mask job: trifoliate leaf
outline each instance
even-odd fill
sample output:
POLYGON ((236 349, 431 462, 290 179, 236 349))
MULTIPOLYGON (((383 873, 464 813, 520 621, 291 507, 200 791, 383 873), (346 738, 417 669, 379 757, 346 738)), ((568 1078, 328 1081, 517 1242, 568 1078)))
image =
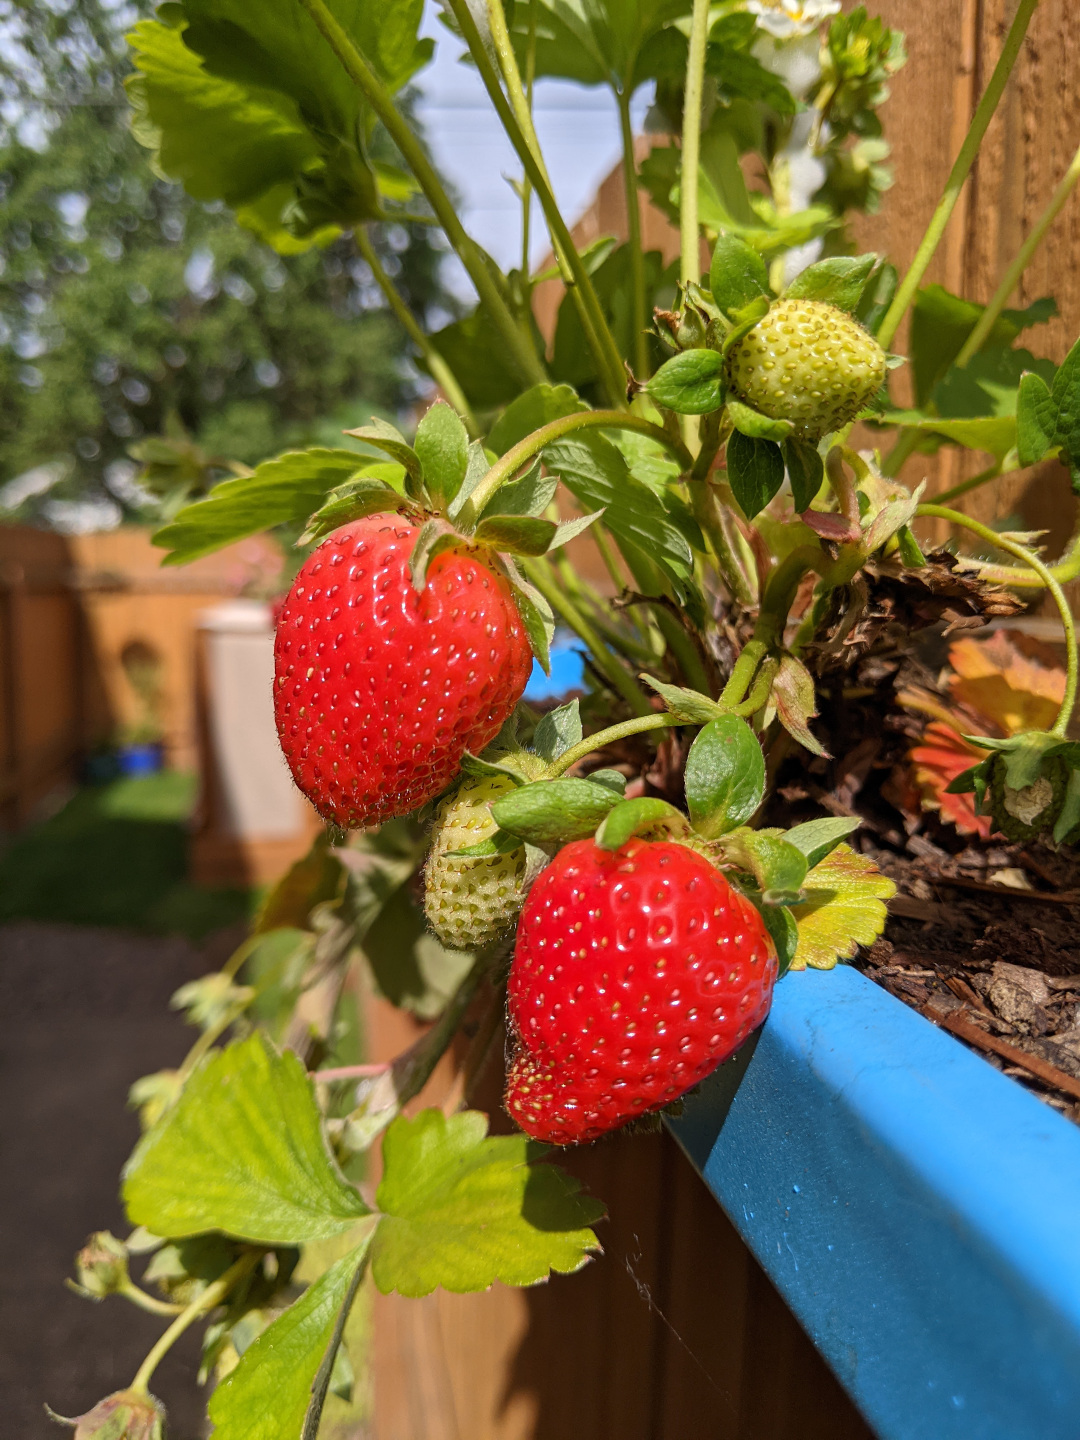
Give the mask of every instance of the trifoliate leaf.
POLYGON ((286 453, 259 465, 250 476, 224 481, 215 486, 207 498, 182 508, 171 523, 152 535, 153 543, 171 552, 162 563, 166 565, 185 564, 235 541, 283 523, 305 521, 318 508, 328 493, 349 481, 377 472, 378 479, 387 479, 383 466, 376 467, 352 450, 319 448, 286 453))
POLYGON ((413 1119, 398 1117, 388 1128, 383 1143, 383 1176, 376 1199, 382 1216, 372 1244, 372 1273, 379 1290, 418 1297, 440 1286, 456 1294, 487 1289, 496 1281, 524 1287, 545 1280, 550 1272, 573 1273, 600 1247, 590 1226, 603 1216, 604 1206, 579 1193, 578 1182, 553 1166, 536 1163, 546 1151, 523 1136, 487 1137, 487 1116, 469 1111, 446 1117, 438 1109, 427 1109, 413 1119))
POLYGON ((314 1440, 344 1327, 362 1277, 367 1241, 331 1266, 244 1351, 237 1366, 216 1389, 208 1405, 216 1440, 314 1440))
POLYGON ((699 733, 691 747, 686 764, 685 782, 688 807, 695 829, 708 838, 719 836, 745 823, 762 804, 765 786, 765 763, 759 742, 746 722, 739 717, 728 715, 710 721, 699 733))
POLYGON ((832 969, 839 960, 852 958, 860 945, 869 946, 882 932, 887 918, 886 901, 896 893, 896 885, 880 873, 872 861, 841 844, 808 872, 803 889, 806 899, 791 910, 799 929, 799 942, 791 969, 832 969))
POLYGON ((260 1033, 208 1057, 189 1078, 177 1102, 140 1141, 126 1167, 123 1196, 131 1221, 167 1239, 215 1230, 263 1244, 299 1244, 340 1234, 369 1212, 355 1189, 344 1181, 330 1157, 310 1079, 294 1053, 278 1054, 260 1033))

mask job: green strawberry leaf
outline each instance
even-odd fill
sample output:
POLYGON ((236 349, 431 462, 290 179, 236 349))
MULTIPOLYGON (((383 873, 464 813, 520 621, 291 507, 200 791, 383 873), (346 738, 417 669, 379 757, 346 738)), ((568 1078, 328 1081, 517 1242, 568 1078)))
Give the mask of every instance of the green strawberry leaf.
POLYGON ((1053 829, 1053 838, 1056 844, 1075 843, 1075 833, 1080 825, 1080 768, 1070 768, 1064 796, 1059 814, 1053 829))
POLYGON ((208 497, 182 508, 171 522, 153 534, 153 543, 171 552, 163 560, 163 565, 183 565, 246 537, 282 524, 306 521, 330 492, 347 482, 366 477, 388 480, 395 490, 402 490, 401 481, 393 482, 403 472, 366 459, 353 450, 318 448, 285 453, 258 466, 251 475, 224 481, 214 487, 208 497))
POLYGON ((591 783, 602 785, 612 791, 621 798, 624 796, 628 778, 619 771, 612 769, 602 769, 590 773, 588 777, 591 783))
POLYGON ((525 1287, 545 1280, 551 1272, 574 1273, 600 1248, 590 1226, 603 1216, 604 1206, 580 1193, 578 1182, 553 1166, 535 1163, 547 1152, 522 1135, 487 1137, 487 1116, 472 1110, 446 1117, 437 1109, 426 1109, 413 1119, 398 1116, 387 1129, 382 1145, 383 1173, 376 1198, 382 1216, 372 1244, 372 1275, 380 1291, 420 1297, 440 1286, 456 1294, 487 1289, 495 1282, 525 1287))
POLYGON ((765 763, 759 742, 747 723, 739 717, 729 715, 712 720, 701 730, 691 746, 686 765, 685 782, 689 813, 695 829, 707 838, 714 838, 745 824, 762 804, 765 788, 765 763))
POLYGON ((762 414, 740 401, 729 397, 727 404, 727 412, 732 424, 739 433, 753 439, 761 439, 779 442, 786 440, 794 428, 791 421, 773 419, 762 414))
POLYGON ((881 874, 872 861, 856 853, 847 844, 840 844, 807 873, 804 888, 805 900, 791 910, 799 929, 799 941, 791 969, 832 969, 840 959, 852 959, 859 945, 868 946, 882 933, 887 916, 886 903, 897 891, 894 883, 881 874))
POLYGON ((824 479, 824 465, 817 447, 809 442, 795 437, 789 437, 780 445, 790 485, 794 509, 800 514, 809 508, 816 497, 824 479))
POLYGON ((770 906, 793 905, 802 898, 802 886, 807 874, 806 856, 777 830, 753 830, 746 827, 739 828, 723 836, 722 845, 725 858, 753 875, 761 892, 762 904, 770 906))
POLYGON ((387 453, 405 469, 405 491, 412 499, 421 500, 427 498, 424 486, 424 472, 419 456, 395 427, 376 417, 372 417, 372 424, 345 431, 344 433, 387 453))
MULTIPOLYGON (((412 502, 406 500, 386 481, 369 477, 352 481, 334 489, 323 504, 311 515, 298 543, 304 545, 320 540, 345 524, 372 514, 413 509, 412 502)), ((373 465, 372 470, 381 468, 373 465)))
POLYGON ((817 715, 815 691, 812 677, 802 662, 792 655, 784 655, 772 683, 771 697, 782 725, 795 740, 813 754, 828 758, 829 753, 809 729, 809 720, 817 715))
POLYGON ((709 413, 720 408, 723 403, 725 390, 723 357, 716 351, 708 349, 689 349, 678 354, 663 363, 644 388, 655 403, 676 413, 697 415, 709 413))
POLYGON ((421 592, 425 589, 428 570, 431 564, 438 555, 461 546, 463 542, 457 531, 444 519, 437 517, 425 521, 417 537, 408 561, 412 585, 416 591, 421 592))
POLYGON ((559 523, 554 536, 548 548, 548 552, 558 549, 581 534, 604 516, 605 510, 601 509, 594 512, 565 521, 559 523))
POLYGON ((634 799, 618 801, 596 830, 595 843, 600 849, 615 851, 635 836, 647 836, 656 840, 685 834, 689 828, 685 816, 665 801, 647 796, 634 799))
POLYGON ((446 505, 455 497, 465 477, 468 461, 469 438, 464 425, 454 410, 443 401, 438 401, 427 410, 418 425, 414 445, 414 451, 420 463, 427 491, 437 505, 446 505))
POLYGON ((514 599, 534 655, 546 674, 550 674, 550 647, 554 637, 555 625, 553 612, 545 597, 534 587, 526 581, 510 558, 506 557, 502 562, 513 591, 514 599))
POLYGON ((861 823, 860 818, 832 817, 823 817, 797 826, 784 833, 784 839, 802 852, 809 867, 815 867, 842 841, 855 831, 861 823))
POLYGON ((718 236, 711 260, 709 280, 714 301, 724 315, 732 320, 739 310, 760 297, 769 297, 768 272, 764 261, 758 251, 734 234, 722 231, 718 236))
POLYGON ((587 837, 594 832, 611 810, 621 803, 621 797, 606 786, 575 777, 568 777, 547 781, 538 781, 521 787, 495 802, 491 808, 493 817, 501 828, 535 845, 566 842, 587 837))
POLYGON ((513 401, 494 424, 487 438, 487 447, 499 457, 520 441, 552 421, 587 410, 588 406, 569 385, 540 384, 533 387, 513 401))
POLYGON ((836 256, 812 264, 800 273, 784 291, 784 298, 801 298, 830 304, 853 314, 857 311, 865 291, 880 260, 876 253, 856 257, 836 256))
POLYGON ((725 709, 709 697, 697 691, 665 683, 646 673, 642 673, 640 678, 659 694, 669 712, 679 719, 691 723, 704 724, 725 714, 725 709))
POLYGON ((523 475, 499 487, 484 509, 481 520, 498 515, 514 515, 541 516, 554 499, 558 484, 557 477, 542 474, 542 464, 538 459, 523 475))
POLYGON ((267 1327, 241 1355, 239 1363, 216 1389, 209 1402, 209 1413, 217 1440, 315 1440, 346 1321, 366 1268, 367 1241, 333 1264, 267 1327))
POLYGON ((329 1155, 311 1082, 298 1058, 292 1053, 279 1054, 259 1032, 206 1058, 187 1081, 177 1101, 141 1139, 124 1170, 123 1197, 131 1222, 169 1239, 215 1229, 261 1244, 300 1244, 341 1234, 369 1212, 355 1189, 344 1181, 329 1155))
POLYGON ((1027 371, 1022 374, 1018 389, 1017 412, 1017 445, 1019 466, 1026 467, 1038 463, 1054 445, 1054 427, 1051 415, 1051 391, 1043 378, 1034 372, 1027 371), (1049 428, 1044 427, 1044 420, 1048 422, 1049 428))
POLYGON ((899 552, 904 565, 911 569, 923 568, 927 564, 926 559, 912 531, 908 525, 904 525, 896 532, 899 552))
POLYGON ((498 551, 527 556, 540 556, 548 551, 557 533, 557 525, 550 520, 526 515, 495 515, 480 520, 474 533, 476 540, 498 551))
POLYGON ((1017 420, 1014 415, 980 416, 968 418, 946 418, 925 415, 917 411, 887 411, 873 415, 873 420, 915 430, 923 435, 940 437, 967 448, 989 452, 999 459, 1003 459, 1018 441, 1017 420))
POLYGON ((769 440, 748 438, 737 430, 731 436, 726 446, 728 480, 733 493, 747 520, 752 520, 769 502, 778 491, 784 479, 785 468, 779 445, 769 440))
POLYGON ((448 852, 447 857, 464 858, 482 858, 511 853, 521 847, 521 838, 498 828, 493 834, 483 841, 471 846, 448 852))
POLYGON ((545 714, 537 724, 532 743, 535 753, 545 760, 554 761, 582 740, 583 734, 579 700, 575 699, 545 714))

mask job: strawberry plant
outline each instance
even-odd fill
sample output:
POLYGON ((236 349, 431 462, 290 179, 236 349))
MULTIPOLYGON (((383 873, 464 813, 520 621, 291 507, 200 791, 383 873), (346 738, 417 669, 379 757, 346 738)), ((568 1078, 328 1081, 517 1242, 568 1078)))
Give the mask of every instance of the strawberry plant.
POLYGON ((299 541, 302 564, 277 621, 275 705, 281 745, 297 783, 328 823, 325 835, 267 896, 245 942, 224 967, 175 997, 200 1035, 180 1069, 143 1078, 132 1091, 146 1131, 124 1173, 131 1238, 95 1237, 78 1259, 79 1286, 94 1299, 115 1292, 169 1320, 133 1382, 76 1421, 79 1437, 161 1436, 165 1422, 149 1390, 156 1363, 181 1333, 202 1321, 210 1417, 221 1440, 313 1440, 328 1395, 350 1389, 342 1333, 362 1279, 409 1296, 535 1283, 588 1262, 602 1212, 544 1148, 582 1142, 676 1104, 760 1025, 788 969, 830 968, 882 933, 892 884, 859 849, 858 814, 792 813, 793 780, 828 761, 854 694, 894 705, 892 662, 867 687, 857 666, 908 651, 913 632, 959 614, 976 624, 1047 591, 1059 609, 1068 659, 1061 694, 1016 725, 960 734, 947 790, 974 796, 978 830, 1071 839, 1080 829, 1080 748, 1067 734, 1078 682, 1073 622, 1060 585, 1080 575, 1080 537, 1051 565, 1026 537, 976 523, 947 502, 1025 466, 1059 456, 1080 491, 1080 345, 1057 367, 1015 343, 1054 303, 1007 309, 1016 282, 1080 172, 1075 165, 985 307, 922 282, 1024 39, 1036 0, 1023 0, 917 256, 902 276, 886 257, 854 254, 849 225, 889 184, 878 108, 903 57, 903 40, 860 7, 841 17, 837 0, 443 1, 443 21, 460 36, 522 166, 523 230, 537 204, 565 290, 550 344, 536 328, 528 266, 503 274, 466 228, 397 98, 431 58, 418 0, 175 0, 131 32, 133 126, 161 169, 286 256, 348 234, 440 393, 409 437, 382 420, 349 431, 355 444, 273 456, 178 512, 156 538, 174 566, 273 526, 299 541), (556 202, 531 115, 535 81, 546 75, 610 88, 622 117, 629 234, 579 250, 556 202), (370 237, 384 224, 440 226, 477 292, 472 313, 428 334, 410 312, 370 237), (389 1065, 366 1065, 342 1047, 357 977, 431 1025, 389 1065), (547 669, 557 630, 585 653, 584 693, 544 713, 521 702, 533 663, 547 669), (929 503, 911 461, 949 444, 985 454, 988 467, 929 503), (451 1110, 410 1108, 468 1015, 471 1041, 451 1110), (471 1102, 507 1011, 509 1075, 498 1135, 471 1102), (640 193, 680 224, 678 264, 642 249, 640 193), (629 122, 631 97, 650 81, 663 142, 640 161, 629 122), (923 553, 920 521, 945 521, 967 537, 967 551, 923 553), (586 581, 573 557, 588 543, 611 574, 605 592, 586 581), (911 404, 889 377, 909 360, 911 404), (890 348, 910 315, 907 357, 890 348), (381 1180, 362 1183, 374 1147, 381 1180), (127 1267, 148 1254, 141 1285, 127 1267), (292 1279, 303 1251, 308 1287, 292 1279))

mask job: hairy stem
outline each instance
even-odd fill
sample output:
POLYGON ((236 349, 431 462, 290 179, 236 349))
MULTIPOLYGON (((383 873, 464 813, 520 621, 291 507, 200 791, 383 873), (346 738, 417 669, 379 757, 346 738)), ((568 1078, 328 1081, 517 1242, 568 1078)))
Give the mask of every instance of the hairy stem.
POLYGON ((698 176, 700 153, 700 137, 705 64, 710 17, 710 0, 694 0, 692 15, 684 99, 680 191, 680 278, 683 285, 701 280, 698 195, 698 176))
POLYGON ((936 518, 965 529, 996 549, 1002 550, 1020 560, 1034 571, 1051 594, 1060 614, 1065 637, 1067 672, 1066 690, 1057 718, 1049 733, 1064 737, 1075 704, 1078 680, 1078 661, 1075 628, 1072 613, 1059 584, 1049 568, 1027 548, 961 513, 937 504, 927 504, 918 506, 916 513, 919 517, 936 518))
POLYGON ((537 138, 509 33, 501 0, 487 0, 487 11, 493 40, 507 94, 503 91, 496 71, 466 0, 448 0, 500 121, 521 162, 542 206, 557 259, 574 297, 588 341, 613 405, 625 405, 625 378, 622 359, 589 276, 556 201, 537 138))
MULTIPOLYGON (((527 311, 531 305, 530 258, 531 218, 533 190, 527 173, 523 173, 521 197, 522 218, 521 284, 527 311)), ((536 58, 536 0, 528 0, 528 36, 525 87, 528 110, 531 118, 533 112, 536 58)))
POLYGON ((423 190, 449 240, 462 261, 480 299, 501 335, 515 368, 530 385, 545 381, 546 370, 532 343, 519 326, 480 248, 465 230, 436 171, 418 139, 395 106, 391 96, 329 8, 325 0, 300 0, 350 78, 358 86, 386 129, 423 190))
POLYGON ((762 666, 746 699, 739 704, 732 707, 731 713, 743 718, 749 718, 765 706, 768 701, 774 679, 779 668, 779 662, 775 660, 767 660, 762 666))
POLYGON ((550 778, 556 778, 564 773, 576 763, 598 749, 632 735, 693 722, 680 720, 670 714, 654 712, 647 716, 641 716, 606 728, 584 739, 560 756, 550 771, 550 778))
POLYGON ((627 231, 631 262, 631 326, 633 338, 632 357, 636 380, 643 382, 649 378, 647 294, 645 260, 642 244, 636 160, 630 110, 631 95, 628 89, 617 92, 622 144, 622 163, 627 216, 627 231))
POLYGON ((912 301, 941 240, 1018 56, 1031 19, 1039 0, 1021 0, 992 76, 978 104, 969 129, 947 181, 944 192, 908 271, 900 285, 878 331, 877 339, 883 348, 887 349, 912 301))
POLYGON ((618 658, 607 648, 592 625, 554 580, 548 567, 536 561, 519 560, 519 564, 529 580, 546 599, 557 616, 583 640, 597 669, 637 715, 646 715, 651 709, 650 700, 618 658))
POLYGON ((384 295, 390 308, 410 339, 420 352, 430 373, 450 404, 463 420, 471 438, 475 438, 481 433, 464 392, 451 369, 420 326, 382 264, 365 227, 359 225, 354 233, 357 247, 384 295))
POLYGON ((139 1368, 129 1388, 139 1394, 147 1394, 152 1376, 161 1360, 183 1333, 203 1315, 213 1309, 228 1295, 235 1285, 249 1273, 262 1258, 264 1250, 253 1250, 244 1254, 216 1281, 211 1284, 181 1312, 154 1345, 139 1368))
POLYGON ((500 486, 551 443, 579 429, 592 428, 613 428, 637 431, 656 440, 674 453, 680 462, 689 466, 690 458, 684 446, 659 426, 629 411, 611 410, 578 411, 551 422, 526 437, 497 460, 469 497, 458 518, 463 525, 474 524, 500 486))
POLYGON ((1078 148, 1071 163, 1046 208, 1039 217, 1002 279, 997 289, 954 362, 958 368, 964 368, 982 346, 1017 285, 1028 264, 1080 179, 1080 148, 1078 148))

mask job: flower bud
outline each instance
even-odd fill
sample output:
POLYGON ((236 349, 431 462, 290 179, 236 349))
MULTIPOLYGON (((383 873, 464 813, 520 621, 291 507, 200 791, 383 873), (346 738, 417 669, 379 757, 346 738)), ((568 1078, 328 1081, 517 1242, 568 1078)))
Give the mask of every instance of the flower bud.
POLYGON ((128 1390, 115 1393, 102 1400, 88 1413, 68 1421, 49 1410, 53 1418, 74 1427, 74 1440, 165 1440, 165 1412, 160 1403, 148 1394, 128 1390))
POLYGON ((77 1256, 75 1262, 77 1281, 72 1287, 89 1298, 100 1300, 127 1287, 129 1281, 126 1246, 107 1230, 92 1235, 77 1256))

